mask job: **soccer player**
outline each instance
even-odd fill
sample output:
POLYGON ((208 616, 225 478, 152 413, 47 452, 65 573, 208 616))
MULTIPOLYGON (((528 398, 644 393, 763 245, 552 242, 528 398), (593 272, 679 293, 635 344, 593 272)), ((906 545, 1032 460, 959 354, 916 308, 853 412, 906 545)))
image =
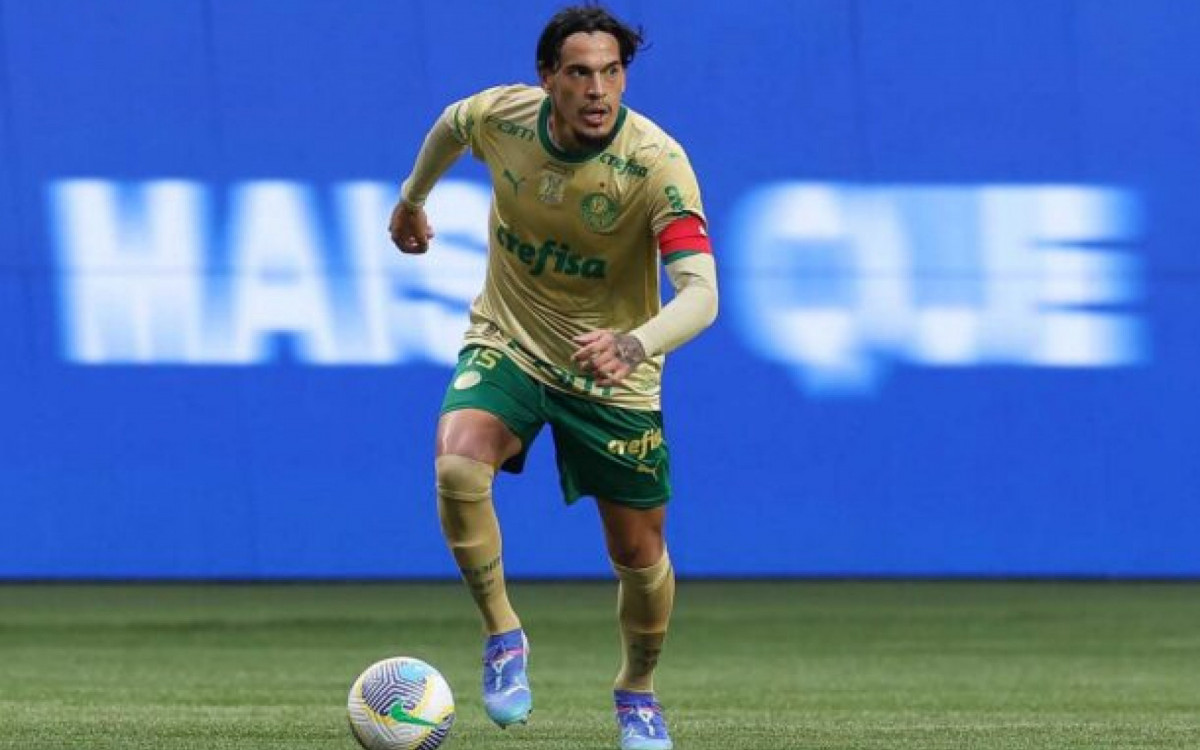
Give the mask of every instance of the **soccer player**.
POLYGON ((404 253, 424 253, 434 234, 422 205, 440 176, 468 149, 487 166, 493 182, 486 281, 472 305, 463 349, 444 398, 436 436, 436 487, 442 531, 482 616, 485 631, 483 693, 487 714, 502 727, 527 720, 533 704, 525 669, 530 645, 507 595, 501 555, 501 535, 491 500, 495 471, 521 472, 530 444, 545 424, 551 425, 563 495, 569 505, 582 496, 594 496, 617 580, 622 661, 613 690, 623 750, 664 750, 672 746, 652 680, 672 609, 676 581, 664 539, 665 506, 670 494, 668 448, 659 404, 663 355, 691 339, 716 318, 716 274, 697 181, 683 149, 650 120, 622 105, 627 69, 643 42, 640 33, 595 4, 564 8, 549 21, 537 43, 536 60, 540 86, 512 85, 491 88, 450 105, 429 131, 389 222, 392 239, 404 253), (675 291, 672 301, 660 304, 660 261, 675 291))

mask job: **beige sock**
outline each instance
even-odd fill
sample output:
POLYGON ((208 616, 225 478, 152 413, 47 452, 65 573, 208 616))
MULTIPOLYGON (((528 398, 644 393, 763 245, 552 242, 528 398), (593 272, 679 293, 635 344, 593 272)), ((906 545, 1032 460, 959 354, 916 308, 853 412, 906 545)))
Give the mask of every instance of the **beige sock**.
POLYGON ((488 464, 457 455, 444 455, 436 459, 438 507, 443 534, 482 617, 485 631, 490 634, 501 633, 520 627, 520 622, 508 599, 501 555, 501 535, 491 496, 491 486, 495 470, 488 464))
POLYGON ((622 664, 614 685, 615 689, 642 692, 653 692, 653 675, 666 634, 673 605, 675 586, 674 572, 666 549, 658 562, 647 568, 637 569, 629 568, 613 563, 612 566, 619 580, 618 615, 622 640, 622 664))

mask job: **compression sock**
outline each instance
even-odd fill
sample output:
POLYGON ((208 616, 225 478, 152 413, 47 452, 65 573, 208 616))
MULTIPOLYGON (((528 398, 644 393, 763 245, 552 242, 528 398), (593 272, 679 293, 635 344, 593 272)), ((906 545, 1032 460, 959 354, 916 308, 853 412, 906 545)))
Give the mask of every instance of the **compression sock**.
POLYGON ((666 549, 658 562, 648 568, 634 569, 611 563, 619 581, 618 614, 622 643, 622 664, 614 685, 617 690, 653 693, 653 675, 666 634, 673 605, 675 586, 674 572, 666 549))
POLYGON ((486 463, 455 455, 444 455, 436 459, 438 507, 443 534, 482 617, 485 631, 491 635, 513 630, 520 627, 520 622, 508 599, 501 556, 501 534, 491 495, 494 469, 486 463))

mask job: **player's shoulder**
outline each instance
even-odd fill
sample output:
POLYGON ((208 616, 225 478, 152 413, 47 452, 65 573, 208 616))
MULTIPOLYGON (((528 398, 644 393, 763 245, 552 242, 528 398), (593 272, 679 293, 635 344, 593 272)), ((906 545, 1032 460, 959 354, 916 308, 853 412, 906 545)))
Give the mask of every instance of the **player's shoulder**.
POLYGON ((628 156, 635 158, 637 162, 652 169, 686 165, 688 161, 687 155, 680 143, 655 121, 631 108, 626 107, 626 115, 621 135, 622 139, 621 150, 628 156))
POLYGON ((526 84, 505 84, 495 86, 482 90, 471 97, 480 112, 506 118, 513 118, 525 114, 536 114, 547 94, 540 88, 526 84))

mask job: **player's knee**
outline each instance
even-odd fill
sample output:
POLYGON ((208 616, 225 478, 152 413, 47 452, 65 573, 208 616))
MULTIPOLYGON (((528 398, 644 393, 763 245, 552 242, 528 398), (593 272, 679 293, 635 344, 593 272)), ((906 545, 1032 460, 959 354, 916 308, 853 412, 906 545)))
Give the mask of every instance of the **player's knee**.
POLYGON ((495 470, 489 464, 460 455, 444 455, 438 457, 435 463, 437 490, 439 501, 480 502, 489 499, 495 470))
POLYGON ((611 560, 613 569, 622 584, 631 587, 640 593, 649 593, 659 590, 664 584, 673 579, 674 571, 669 555, 664 547, 656 562, 633 567, 625 565, 616 560, 611 560))
POLYGON ((665 541, 661 533, 645 532, 638 534, 632 534, 609 539, 609 556, 614 563, 629 568, 647 568, 657 565, 666 553, 665 541))

